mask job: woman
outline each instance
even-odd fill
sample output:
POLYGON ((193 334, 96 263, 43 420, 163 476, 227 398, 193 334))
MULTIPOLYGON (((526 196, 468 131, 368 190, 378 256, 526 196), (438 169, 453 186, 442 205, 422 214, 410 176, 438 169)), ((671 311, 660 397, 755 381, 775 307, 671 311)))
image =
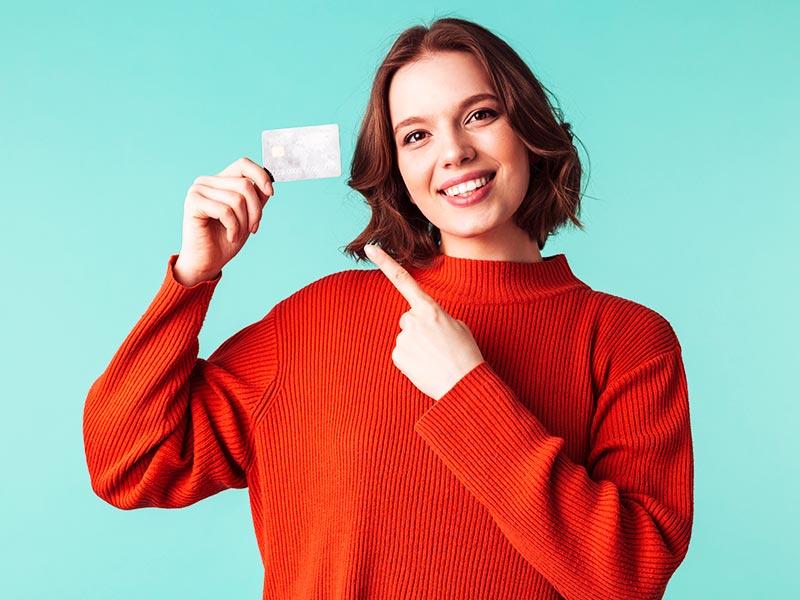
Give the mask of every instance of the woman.
POLYGON ((164 283, 148 309, 87 395, 84 423, 87 460, 95 493, 120 508, 185 506, 226 488, 247 486, 264 567, 264 598, 659 598, 688 549, 693 515, 693 464, 687 391, 680 346, 670 324, 654 310, 592 289, 572 274, 564 255, 540 256, 548 235, 569 220, 578 225, 580 167, 568 125, 560 121, 537 80, 513 50, 486 29, 462 19, 443 19, 402 33, 379 68, 355 150, 350 185, 365 196, 372 209, 372 222, 346 250, 380 268, 329 274, 278 303, 264 318, 235 334, 206 360, 197 358, 197 337, 222 268, 258 228, 264 204, 275 192, 266 171, 244 158, 212 177, 199 177, 187 193, 181 251, 170 258, 164 283))

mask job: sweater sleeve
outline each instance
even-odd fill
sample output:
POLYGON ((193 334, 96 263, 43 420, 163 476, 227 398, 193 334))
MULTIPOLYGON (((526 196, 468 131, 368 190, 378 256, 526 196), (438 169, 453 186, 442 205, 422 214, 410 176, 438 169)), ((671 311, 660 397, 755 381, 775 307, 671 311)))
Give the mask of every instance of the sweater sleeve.
POLYGON ((414 428, 452 472, 488 510, 509 541, 567 600, 607 598, 639 600, 662 597, 669 579, 687 554, 693 516, 693 458, 686 382, 679 344, 675 349, 653 356, 609 383, 598 398, 590 433, 591 446, 586 467, 575 463, 564 453, 564 439, 551 435, 485 361, 474 368, 419 418, 414 428))
POLYGON ((228 488, 246 487, 246 472, 251 456, 251 410, 275 384, 278 363, 274 308, 265 318, 243 329, 224 342, 207 360, 197 358, 199 347, 198 337, 214 289, 222 276, 187 288, 175 280, 172 269, 178 255, 172 255, 160 290, 105 369, 91 386, 85 403, 83 425, 85 451, 92 487, 97 495, 114 506, 125 509, 148 507, 176 508, 188 505, 228 488))

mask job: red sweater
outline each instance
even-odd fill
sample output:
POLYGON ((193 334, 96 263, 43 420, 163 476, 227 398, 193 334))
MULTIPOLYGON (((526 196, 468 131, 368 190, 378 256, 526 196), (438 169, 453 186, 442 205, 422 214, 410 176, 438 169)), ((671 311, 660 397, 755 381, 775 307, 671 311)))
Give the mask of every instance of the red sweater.
POLYGON ((408 270, 448 314, 467 323, 485 359, 437 402, 420 391, 393 365, 391 355, 407 303, 379 270, 350 270, 325 276, 278 303, 262 319, 234 334, 207 359, 198 359, 198 335, 219 278, 187 289, 172 277, 173 254, 158 294, 89 391, 84 414, 85 449, 93 488, 102 499, 120 508, 185 506, 227 488, 248 487, 255 530, 265 570, 263 599, 371 598, 490 599, 658 599, 688 550, 693 514, 693 459, 687 389, 680 345, 669 323, 657 313, 637 303, 591 289, 573 274, 563 253, 534 264, 442 257, 432 268, 408 270))

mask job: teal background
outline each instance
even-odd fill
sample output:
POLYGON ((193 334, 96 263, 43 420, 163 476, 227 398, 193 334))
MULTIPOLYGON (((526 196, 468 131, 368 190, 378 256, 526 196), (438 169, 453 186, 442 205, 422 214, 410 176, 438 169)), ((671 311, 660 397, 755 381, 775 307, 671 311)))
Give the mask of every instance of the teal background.
POLYGON ((224 270, 201 335, 201 357, 270 309, 276 302, 325 274, 357 266, 339 251, 365 227, 369 214, 360 198, 344 184, 373 73, 398 33, 411 25, 445 15, 473 19, 507 39, 550 89, 588 150, 583 218, 587 232, 568 229, 549 240, 542 254, 566 253, 573 271, 593 288, 638 301, 668 318, 682 343, 689 386, 695 455, 695 521, 689 553, 669 584, 667 599, 800 597, 798 537, 798 329, 798 73, 800 4, 792 1, 752 2, 433 2, 321 4, 304 2, 19 3, 0 11, 0 193, 2 197, 2 406, 0 522, 0 596, 17 599, 260 598, 262 573, 245 490, 230 490, 186 509, 119 511, 92 495, 85 464, 81 428, 85 394, 150 301, 164 278, 168 256, 179 251, 183 200, 195 176, 215 173, 242 155, 259 162, 261 129, 329 123, 340 124, 344 174, 340 178, 278 184, 258 233, 224 270))

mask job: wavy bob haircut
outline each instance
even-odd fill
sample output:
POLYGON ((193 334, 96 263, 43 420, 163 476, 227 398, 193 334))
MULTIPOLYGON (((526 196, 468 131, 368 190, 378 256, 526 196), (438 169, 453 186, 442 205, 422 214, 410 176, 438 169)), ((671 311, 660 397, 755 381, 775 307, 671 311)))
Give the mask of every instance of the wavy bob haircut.
POLYGON ((527 65, 507 43, 480 25, 459 18, 442 18, 433 22, 430 27, 416 25, 401 33, 378 68, 355 146, 348 186, 360 193, 371 209, 371 220, 362 233, 345 247, 345 253, 366 261, 363 246, 368 243, 379 245, 401 265, 426 268, 440 253, 441 233, 411 201, 397 164, 397 152, 391 125, 388 94, 393 76, 401 67, 437 52, 448 51, 468 52, 478 59, 488 74, 512 128, 522 139, 529 151, 530 180, 526 196, 513 218, 516 224, 543 248, 549 235, 569 221, 582 230, 578 216, 580 208, 581 165, 569 123, 564 122, 561 110, 551 104, 546 93, 552 95, 537 79, 527 65))

